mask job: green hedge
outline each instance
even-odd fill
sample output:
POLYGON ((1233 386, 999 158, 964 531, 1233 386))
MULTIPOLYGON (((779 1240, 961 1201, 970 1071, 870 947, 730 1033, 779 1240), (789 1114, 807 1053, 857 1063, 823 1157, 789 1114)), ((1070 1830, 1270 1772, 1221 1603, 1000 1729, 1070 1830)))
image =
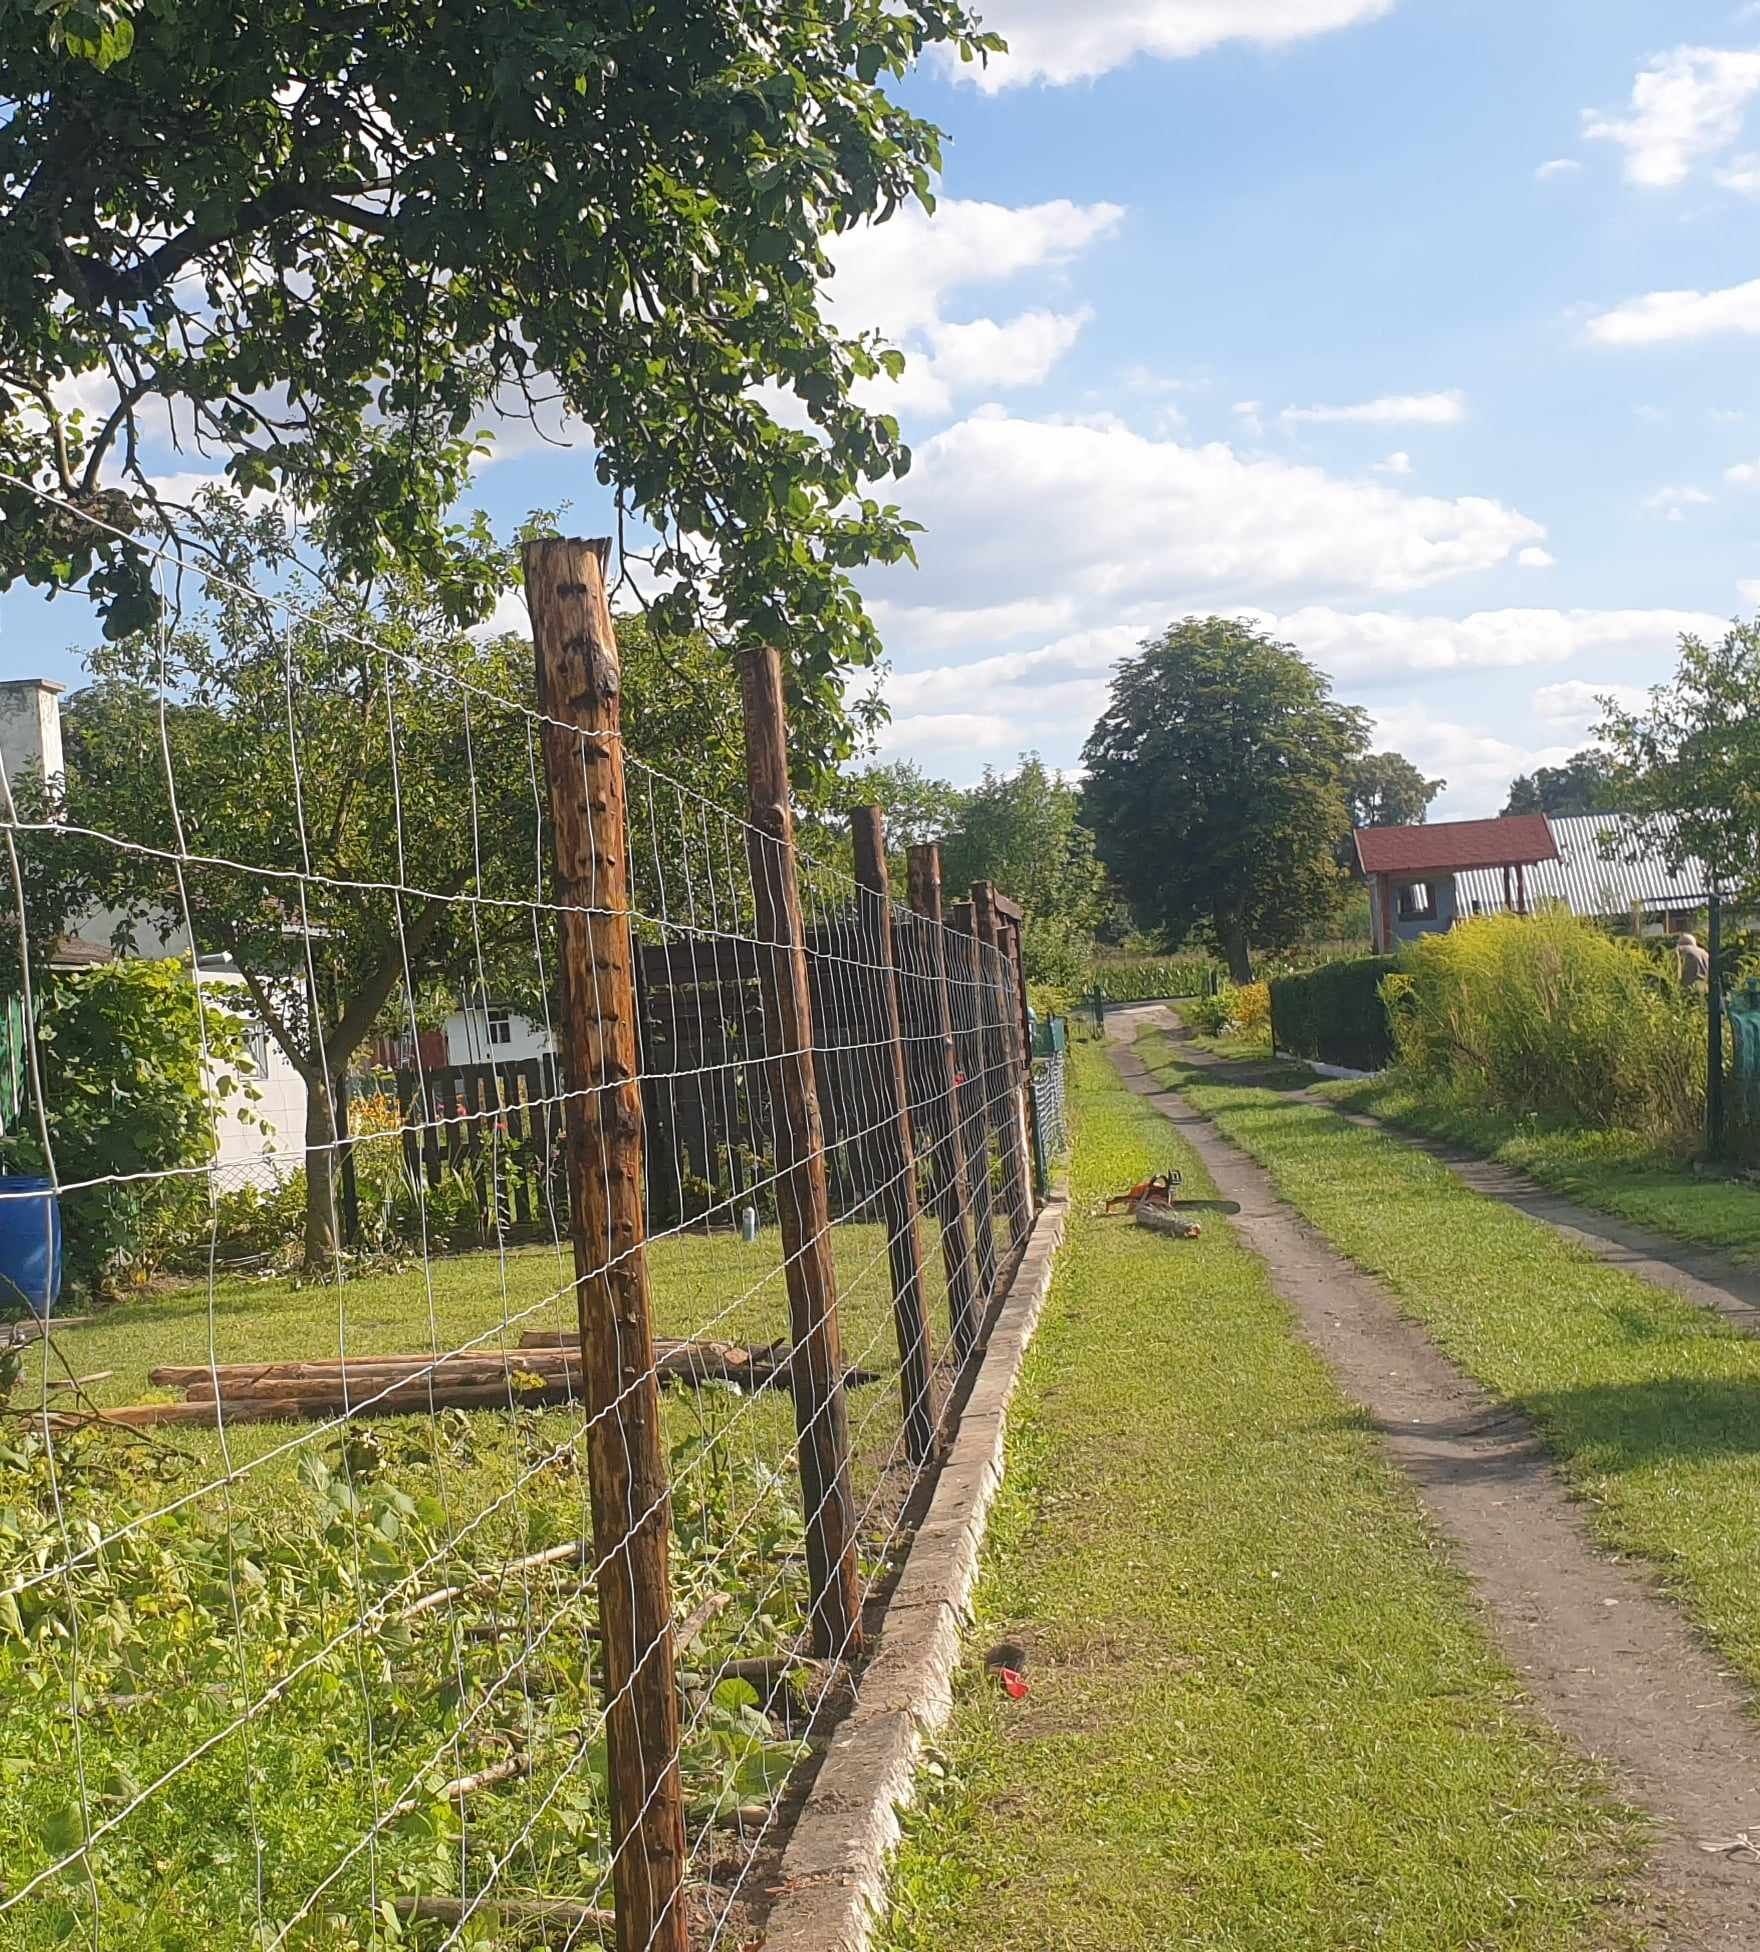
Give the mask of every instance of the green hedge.
POLYGON ((1280 1052, 1366 1072, 1382 1069, 1393 1060, 1393 1045, 1387 1010, 1380 993, 1381 981, 1398 966, 1394 957, 1370 957, 1326 964, 1307 972, 1274 979, 1270 985, 1273 1046, 1280 1052))

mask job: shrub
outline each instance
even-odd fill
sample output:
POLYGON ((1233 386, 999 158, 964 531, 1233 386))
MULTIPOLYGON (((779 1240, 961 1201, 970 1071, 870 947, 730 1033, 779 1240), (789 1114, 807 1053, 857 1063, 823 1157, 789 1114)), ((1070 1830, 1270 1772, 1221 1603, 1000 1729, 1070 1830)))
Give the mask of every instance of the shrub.
POLYGON ((1592 1127, 1629 1129, 1660 1142, 1691 1144, 1700 1130, 1704 1103, 1705 1033, 1703 998, 1683 991, 1668 959, 1654 958, 1635 942, 1611 937, 1554 906, 1530 918, 1502 915, 1476 920, 1411 945, 1386 987, 1399 1059, 1420 1080, 1472 1093, 1493 1110, 1553 1117, 1592 1127))
MULTIPOLYGON (((246 1054, 239 1017, 198 987, 182 959, 124 959, 85 969, 52 972, 38 982, 35 1029, 56 1178, 78 1188, 62 1198, 67 1283, 95 1294, 147 1278, 181 1242, 208 1228, 208 1193, 200 1171, 216 1154, 216 1112, 255 1095, 239 1074, 246 1054), (202 1066, 204 1032, 212 1066, 212 1092, 202 1066)), ((13 1172, 46 1173, 48 1167, 32 1113, 0 1141, 0 1165, 13 1172)))
POLYGON ((1183 1005, 1182 1014, 1186 1022, 1204 1034, 1212 1036, 1233 1036, 1268 1041, 1270 1002, 1267 985, 1261 981, 1243 986, 1224 985, 1216 995, 1198 997, 1183 1005))
POLYGON ((1274 979, 1270 985, 1270 1018, 1273 1042, 1279 1051, 1350 1069, 1375 1071, 1393 1061, 1393 1040, 1381 983, 1398 965, 1393 957, 1371 957, 1326 963, 1311 970, 1274 979))

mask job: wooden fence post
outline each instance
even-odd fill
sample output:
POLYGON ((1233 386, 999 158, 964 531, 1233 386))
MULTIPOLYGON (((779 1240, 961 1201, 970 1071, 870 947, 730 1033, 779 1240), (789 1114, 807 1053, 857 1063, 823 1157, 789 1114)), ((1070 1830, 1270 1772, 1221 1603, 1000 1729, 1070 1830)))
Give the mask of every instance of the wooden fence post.
POLYGON ((982 975, 979 994, 985 1005, 988 1034, 986 1042, 987 1095, 997 1127, 1002 1159, 1011 1242, 1018 1247, 1025 1241, 1033 1220, 1031 1181, 1022 1123, 1019 1069, 1019 1039, 1010 992, 1013 985, 992 883, 980 881, 973 883, 972 897, 982 975))
POLYGON ((993 1129, 987 1073, 983 964, 971 900, 951 904, 952 927, 961 944, 962 962, 959 1009, 955 1019, 956 1050, 964 1082, 960 1090, 961 1123, 966 1136, 969 1187, 972 1200, 975 1254, 982 1297, 987 1301, 995 1296, 997 1279, 994 1200, 990 1171, 989 1138, 993 1129))
POLYGON ((791 1319, 791 1368, 806 1527, 814 1648, 821 1659, 858 1659, 862 1640, 854 1512, 849 1480, 849 1437, 821 1114, 813 1069, 813 1028, 788 783, 785 714, 780 660, 773 648, 753 647, 741 654, 740 669, 749 805, 747 845, 752 877, 768 1078, 775 1131, 778 1207, 791 1319))
POLYGON ((1001 932, 1012 976, 1012 1014, 1018 1039, 1022 1113, 1032 1168, 1032 1180, 1035 1204, 1048 1194, 1048 1168, 1042 1158, 1037 1086, 1035 1081, 1030 1006, 1024 969, 1021 920, 1018 915, 1010 918, 1001 932))
POLYGON ((924 1296, 914 1136, 911 1128, 883 813, 878 807, 861 807, 850 812, 860 927, 874 1031, 887 1044, 879 1065, 878 1164, 883 1175, 882 1206, 886 1218, 907 1454, 914 1465, 925 1463, 933 1451, 935 1420, 924 1296))
POLYGON ((958 1092, 959 1074, 947 974, 939 847, 932 842, 913 845, 908 850, 909 906, 923 919, 924 961, 931 990, 936 1037, 933 1053, 936 1084, 933 1185, 933 1204, 940 1227, 953 1344, 961 1362, 970 1354, 977 1336, 977 1275, 967 1211, 969 1176, 958 1092))
POLYGON ((617 1933, 623 1952, 689 1952, 684 1900, 685 1832, 669 1575, 670 1505, 645 1253, 644 1130, 634 998, 620 669, 602 573, 609 543, 550 538, 526 543, 523 554, 558 881, 560 1022, 567 1089, 566 1160, 575 1258, 599 1614, 603 1649, 617 1933))

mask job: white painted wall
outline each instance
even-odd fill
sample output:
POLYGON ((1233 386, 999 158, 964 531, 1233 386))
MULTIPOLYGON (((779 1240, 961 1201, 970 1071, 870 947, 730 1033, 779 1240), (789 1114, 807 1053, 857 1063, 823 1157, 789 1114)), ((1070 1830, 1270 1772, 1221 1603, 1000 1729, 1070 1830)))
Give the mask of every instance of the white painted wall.
POLYGON ((474 1006, 447 1016, 443 1025, 449 1060, 453 1065, 510 1062, 549 1055, 555 1050, 554 1042, 545 1026, 513 1011, 487 1010, 474 1006))

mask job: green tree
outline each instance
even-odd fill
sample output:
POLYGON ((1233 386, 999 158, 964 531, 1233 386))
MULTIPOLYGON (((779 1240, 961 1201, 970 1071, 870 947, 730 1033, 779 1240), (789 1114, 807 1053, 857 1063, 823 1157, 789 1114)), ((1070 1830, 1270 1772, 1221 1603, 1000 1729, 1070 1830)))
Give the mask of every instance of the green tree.
MULTIPOLYGON (((838 667, 877 648, 847 571, 909 552, 909 526, 865 488, 908 467, 895 420, 852 404, 856 383, 903 368, 900 354, 832 330, 820 308, 826 238, 930 196, 939 134, 880 88, 935 44, 976 59, 995 46, 956 0, 833 0, 806 6, 706 0, 681 8, 406 0, 267 0, 243 10, 216 0, 0 0, 0 467, 125 530, 171 508, 151 485, 148 445, 157 434, 221 454, 238 489, 274 489, 323 514, 337 573, 361 580, 413 565, 434 581, 449 622, 483 614, 495 593, 480 554, 451 549, 446 522, 494 411, 572 418, 591 438, 599 479, 657 535, 663 633, 709 625, 786 644, 802 675, 830 696, 838 667), (808 425, 787 426, 763 402, 767 386, 791 393, 808 425)), ((121 637, 150 620, 152 584, 137 550, 0 483, 0 584, 83 585, 121 637)))
POLYGON ((943 843, 944 884, 961 893, 975 880, 987 879, 1023 909, 1022 961, 1030 979, 1072 986, 1082 981, 1092 957, 1094 932, 1109 910, 1105 873, 1096 857, 1093 836, 1081 822, 1081 790, 1031 751, 1021 754, 1012 773, 986 767, 980 784, 962 795, 957 825, 943 843))
MULTIPOLYGON (((337 1250, 332 1167, 336 1089, 362 1045, 378 1031, 414 1028, 440 998, 496 996, 544 1016, 555 969, 542 759, 534 739, 532 646, 516 634, 483 641, 447 624, 441 595, 414 571, 391 577, 374 602, 322 600, 295 618, 250 593, 250 571, 281 560, 280 518, 219 507, 208 534, 234 573, 194 623, 169 635, 129 635, 88 655, 94 684, 70 698, 65 715, 67 777, 52 805, 60 826, 22 836, 29 918, 39 954, 80 915, 108 910, 120 944, 145 929, 179 941, 186 923, 198 954, 227 957, 247 985, 253 1008, 307 1085, 307 1265, 323 1266, 337 1250)), ((642 619, 620 620, 627 730, 632 766, 632 865, 640 913, 708 924, 706 878, 723 858, 743 877, 743 854, 704 803, 738 806, 743 761, 737 697, 708 639, 662 640, 642 619)), ((511 557, 480 527, 468 541, 499 577, 512 573, 511 557)))
POLYGON ((1619 804, 1614 783, 1614 765, 1608 754, 1590 747, 1575 754, 1560 767, 1538 767, 1534 773, 1514 778, 1503 812, 1505 816, 1541 812, 1562 816, 1611 811, 1619 804))
POLYGON ((1209 932, 1237 983, 1251 980, 1250 944, 1276 948, 1296 942, 1305 927, 1333 912, 1344 880, 1335 845, 1348 824, 1351 770, 1367 746, 1367 715, 1333 700, 1329 681, 1295 650, 1238 619, 1191 617, 1168 628, 1117 669, 1109 702, 1085 746, 1084 818, 1095 834, 1100 858, 1140 917, 1176 944, 1200 927, 1209 932))
POLYGON ((1672 815, 1665 846, 1675 869, 1689 856, 1705 862, 1728 895, 1745 904, 1760 902, 1760 717, 1754 709, 1760 694, 1760 622, 1735 624, 1713 645, 1689 633, 1680 639, 1678 668, 1670 682, 1652 688, 1646 706, 1629 712, 1604 699, 1604 717, 1595 730, 1614 758, 1613 793, 1618 806, 1635 812, 1672 815))
POLYGON ((1398 752, 1367 753, 1350 767, 1347 783, 1352 827, 1423 824, 1432 801, 1447 787, 1446 779, 1427 779, 1416 766, 1398 752))
MULTIPOLYGON (((194 1173, 216 1155, 216 1118, 249 1117, 250 1089, 241 1081, 245 1051, 240 1018, 205 984, 201 995, 185 960, 129 958, 84 969, 41 970, 34 985, 35 1035, 50 1150, 58 1182, 76 1188, 62 1199, 66 1269, 73 1283, 102 1294, 125 1272, 150 1273, 155 1254, 179 1228, 198 1227, 206 1209, 206 1189, 194 1173)), ((10 1171, 47 1172, 50 1162, 34 1105, 0 1141, 0 1161, 10 1171)))

